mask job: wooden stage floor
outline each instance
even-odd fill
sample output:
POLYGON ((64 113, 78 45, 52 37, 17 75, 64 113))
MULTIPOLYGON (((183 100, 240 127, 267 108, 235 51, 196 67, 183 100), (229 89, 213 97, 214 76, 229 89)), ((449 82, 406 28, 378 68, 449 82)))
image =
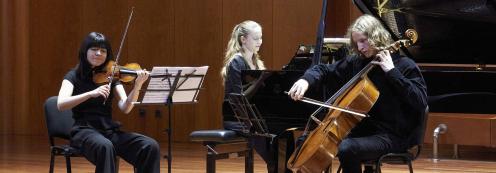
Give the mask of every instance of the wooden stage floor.
MULTIPOLYGON (((0 160, 0 173, 29 173, 48 172, 49 166, 49 150, 47 137, 43 136, 1 136, 0 149, 1 147, 0 160)), ((413 164, 415 173, 455 173, 460 172, 479 173, 496 172, 496 156, 493 150, 486 154, 484 161, 480 160, 462 160, 442 159, 437 163, 433 163, 430 158, 430 151, 426 150, 413 164)), ((198 173, 205 172, 205 150, 201 144, 197 143, 173 143, 173 157, 172 172, 177 173, 198 173)), ((244 162, 243 158, 234 158, 236 159, 219 160, 217 163, 217 172, 224 173, 235 173, 244 172, 244 162)), ((78 173, 88 173, 94 171, 94 166, 83 158, 72 158, 72 164, 73 172, 78 173)), ((393 172, 408 172, 407 166, 401 165, 383 165, 383 173, 393 172)), ((60 173, 65 172, 65 162, 62 157, 58 157, 55 163, 55 172, 60 173)), ((255 172, 265 172, 265 166, 258 154, 255 159, 255 172)), ((119 173, 132 173, 132 167, 130 165, 121 159, 119 173)), ((161 164, 161 172, 167 172, 167 162, 164 158, 161 164)), ((166 143, 161 143, 162 154, 166 154, 166 143)), ((339 163, 335 161, 332 166, 336 169, 339 163)), ((449 156, 444 156, 442 157, 449 158, 449 156)))

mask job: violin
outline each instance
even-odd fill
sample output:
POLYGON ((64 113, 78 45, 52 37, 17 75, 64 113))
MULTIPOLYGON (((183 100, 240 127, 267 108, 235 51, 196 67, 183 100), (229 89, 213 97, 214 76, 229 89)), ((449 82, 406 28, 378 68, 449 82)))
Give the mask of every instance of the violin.
POLYGON ((110 60, 105 67, 101 70, 100 70, 93 72, 93 80, 96 84, 101 85, 109 83, 109 78, 112 78, 112 81, 116 81, 118 80, 123 83, 126 84, 132 84, 134 81, 137 75, 137 71, 141 69, 140 65, 136 63, 129 63, 123 66, 117 65, 114 60, 110 60), (114 69, 112 68, 116 68, 112 76, 112 73, 114 69))

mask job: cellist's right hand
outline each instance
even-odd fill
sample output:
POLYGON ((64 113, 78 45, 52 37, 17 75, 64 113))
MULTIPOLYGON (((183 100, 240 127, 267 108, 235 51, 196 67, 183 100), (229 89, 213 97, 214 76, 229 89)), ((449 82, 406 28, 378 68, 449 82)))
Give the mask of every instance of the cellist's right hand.
POLYGON ((296 82, 295 82, 288 93, 289 96, 294 100, 301 100, 303 98, 304 94, 307 90, 309 85, 308 81, 307 81, 303 79, 300 79, 296 82))
POLYGON ((103 84, 105 85, 102 85, 95 89, 89 92, 89 95, 93 98, 95 98, 101 96, 105 98, 105 99, 109 96, 110 92, 110 88, 108 84, 103 84))

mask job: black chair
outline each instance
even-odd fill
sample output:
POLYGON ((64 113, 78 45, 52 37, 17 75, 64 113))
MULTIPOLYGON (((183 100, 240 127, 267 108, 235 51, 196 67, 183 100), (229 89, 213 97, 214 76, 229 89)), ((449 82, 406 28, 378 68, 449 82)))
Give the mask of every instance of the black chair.
MULTIPOLYGON (((404 152, 398 153, 388 153, 381 156, 376 160, 366 161, 362 163, 365 168, 365 172, 372 171, 377 173, 381 173, 381 167, 383 163, 397 165, 408 165, 410 173, 413 173, 412 161, 416 159, 419 156, 422 149, 426 127, 428 116, 429 109, 427 106, 422 114, 420 120, 421 124, 416 128, 411 136, 410 135, 409 141, 411 148, 404 152)), ((336 172, 341 173, 341 164, 336 172)))
MULTIPOLYGON (((82 157, 79 149, 72 147, 68 144, 60 145, 55 145, 55 139, 58 138, 63 139, 67 141, 70 140, 70 131, 74 123, 74 119, 72 117, 72 111, 68 110, 64 111, 59 111, 57 107, 57 96, 52 96, 46 100, 44 107, 45 113, 46 126, 47 126, 50 145, 51 157, 50 164, 49 173, 53 173, 54 166, 55 156, 64 156, 66 160, 67 173, 71 173, 71 164, 70 157, 82 157)), ((119 159, 116 157, 116 167, 118 168, 119 159)))

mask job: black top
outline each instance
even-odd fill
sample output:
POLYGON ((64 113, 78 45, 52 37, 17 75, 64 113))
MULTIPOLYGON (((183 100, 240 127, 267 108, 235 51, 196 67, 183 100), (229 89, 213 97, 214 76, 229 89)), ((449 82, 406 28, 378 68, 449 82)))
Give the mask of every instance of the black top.
MULTIPOLYGON (((363 119, 362 122, 369 122, 373 126, 368 130, 380 133, 388 133, 407 138, 411 134, 413 129, 418 125, 420 116, 427 105, 426 85, 418 67, 411 59, 394 54, 393 61, 395 67, 386 73, 378 66, 374 67, 368 74, 369 79, 373 82, 379 91, 380 95, 377 101, 368 113, 371 116, 363 119)), ((333 82, 342 85, 348 81, 364 67, 367 63, 371 61, 371 58, 366 59, 353 55, 337 62, 333 64, 324 64, 315 66, 307 71, 302 77, 311 85, 320 80, 333 82)))
MULTIPOLYGON (((73 108, 72 109, 74 116, 75 121, 75 125, 92 127, 99 130, 106 130, 115 128, 119 126, 116 122, 112 121, 112 100, 114 96, 113 92, 115 85, 121 84, 118 82, 113 82, 109 96, 104 105, 104 97, 91 98, 81 103, 73 108)), ((91 81, 86 81, 81 79, 77 77, 75 69, 73 69, 66 74, 64 78, 72 83, 74 87, 72 95, 78 95, 95 89, 100 86, 91 81)))
POLYGON ((224 83, 224 100, 227 99, 227 94, 232 93, 242 93, 244 89, 242 85, 242 75, 241 77, 242 70, 250 70, 250 68, 248 64, 241 55, 237 54, 236 54, 234 58, 231 61, 226 68, 226 72, 227 76, 224 83))
POLYGON ((236 121, 236 119, 227 99, 228 99, 228 94, 231 93, 235 93, 242 94, 245 89, 250 86, 248 85, 243 86, 243 84, 242 71, 246 70, 250 70, 250 68, 248 64, 245 60, 241 55, 242 54, 235 54, 233 59, 231 60, 226 68, 226 74, 227 76, 224 82, 224 92, 223 115, 223 120, 226 121, 236 121))

